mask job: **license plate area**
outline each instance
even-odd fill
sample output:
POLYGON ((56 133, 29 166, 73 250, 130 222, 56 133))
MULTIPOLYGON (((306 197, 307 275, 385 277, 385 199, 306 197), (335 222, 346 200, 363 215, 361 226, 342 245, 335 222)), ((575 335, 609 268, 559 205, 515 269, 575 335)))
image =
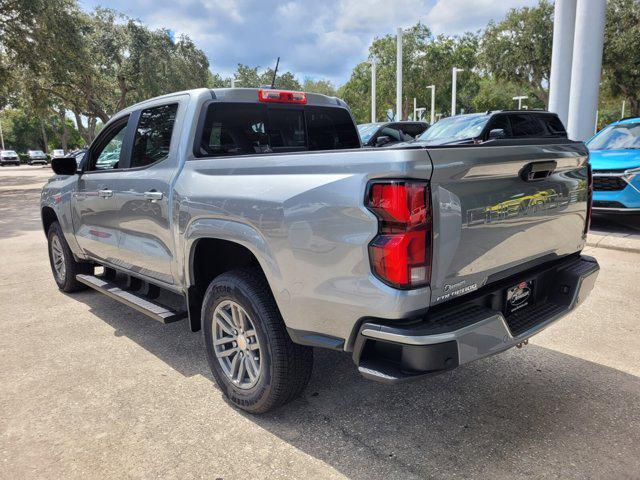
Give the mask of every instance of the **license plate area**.
POLYGON ((511 314, 533 304, 534 302, 534 292, 535 280, 525 280, 527 281, 522 281, 506 290, 505 297, 504 312, 506 316, 511 314))

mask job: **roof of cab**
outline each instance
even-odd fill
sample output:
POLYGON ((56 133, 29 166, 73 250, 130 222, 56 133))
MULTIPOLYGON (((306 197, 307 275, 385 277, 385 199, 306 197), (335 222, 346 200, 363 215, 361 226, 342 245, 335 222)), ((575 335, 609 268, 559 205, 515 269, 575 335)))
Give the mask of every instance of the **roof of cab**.
MULTIPOLYGON (((222 88, 210 89, 215 100, 226 102, 245 102, 258 103, 258 90, 270 89, 268 86, 261 88, 222 88)), ((347 104, 338 98, 315 93, 306 93, 306 105, 340 107, 347 108, 347 104)), ((289 91, 289 90, 275 88, 271 90, 282 91, 289 91)))

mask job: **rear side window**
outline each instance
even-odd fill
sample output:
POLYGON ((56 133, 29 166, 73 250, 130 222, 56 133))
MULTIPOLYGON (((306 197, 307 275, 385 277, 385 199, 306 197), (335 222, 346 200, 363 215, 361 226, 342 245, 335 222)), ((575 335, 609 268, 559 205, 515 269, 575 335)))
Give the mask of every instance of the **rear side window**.
POLYGON ((564 126, 561 121, 557 116, 553 115, 540 115, 539 117, 546 127, 550 135, 566 137, 567 134, 564 126))
POLYGON ((147 166, 164 159, 168 157, 172 134, 178 108, 178 104, 170 104, 146 109, 141 112, 140 117, 136 131, 134 141, 133 153, 131 163, 132 168, 147 166))
POLYGON ((513 137, 542 137, 546 135, 545 129, 542 124, 534 115, 522 114, 515 114, 510 116, 513 137))
POLYGON ((305 107, 305 115, 307 122, 307 129, 309 146, 309 150, 328 150, 337 149, 360 148, 360 143, 358 133, 351 117, 348 112, 344 109, 321 107, 305 107))
POLYGON ((399 125, 400 130, 414 138, 421 134, 425 131, 427 127, 425 125, 419 124, 409 124, 407 125, 399 125))
POLYGON ((195 152, 202 156, 249 155, 255 154, 348 148, 356 148, 360 146, 358 134, 349 113, 345 109, 314 107, 305 107, 295 108, 257 104, 233 103, 213 103, 208 105, 199 147, 195 152))
POLYGON ((512 137, 512 131, 508 116, 504 115, 498 115, 491 119, 491 120, 486 128, 486 136, 488 137, 489 133, 493 130, 498 129, 503 129, 505 137, 512 137))

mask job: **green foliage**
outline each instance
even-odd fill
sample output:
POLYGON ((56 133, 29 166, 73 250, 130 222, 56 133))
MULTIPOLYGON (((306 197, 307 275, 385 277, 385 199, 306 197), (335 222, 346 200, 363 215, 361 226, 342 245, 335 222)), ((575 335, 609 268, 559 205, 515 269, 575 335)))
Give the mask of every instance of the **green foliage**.
POLYGON ((306 92, 316 93, 325 95, 330 96, 336 96, 337 94, 336 88, 334 86, 330 81, 326 80, 314 80, 308 77, 304 79, 302 86, 302 90, 306 92))
POLYGON ((498 23, 490 22, 482 38, 482 49, 480 55, 483 67, 498 80, 510 82, 520 87, 525 88, 545 106, 548 102, 548 93, 547 88, 550 76, 550 72, 553 30, 553 5, 546 0, 541 0, 538 6, 510 10, 504 20, 498 23))
MULTIPOLYGON (((76 127, 87 144, 96 136, 100 123, 106 122, 110 116, 126 106, 147 98, 176 91, 205 86, 211 82, 208 58, 188 37, 182 36, 174 41, 167 30, 151 30, 138 22, 114 11, 100 8, 90 14, 81 11, 74 0, 15 0, 4 6, 0 19, 0 36, 4 38, 0 58, 0 74, 10 69, 9 82, 0 83, 0 106, 7 104, 27 110, 44 122, 71 111, 77 120, 70 130, 62 128, 61 141, 66 144, 76 127), (16 92, 12 97, 8 92, 16 92)), ((46 129, 41 128, 42 143, 48 144, 46 129)))
MULTIPOLYGON (((426 26, 419 23, 403 32, 403 118, 408 118, 412 113, 414 97, 418 106, 430 106, 431 92, 427 87, 432 84, 436 86, 436 112, 449 115, 451 92, 451 71, 453 67, 463 68, 464 72, 458 73, 458 94, 457 107, 469 112, 473 107, 473 100, 478 91, 480 77, 476 70, 477 62, 478 36, 469 33, 459 37, 433 36, 426 26)), ((376 108, 378 121, 387 119, 387 110, 395 110, 396 86, 396 38, 393 34, 374 40, 369 50, 369 57, 377 59, 376 108)), ((371 67, 369 63, 363 62, 355 67, 349 80, 339 90, 338 94, 349 104, 356 119, 359 123, 370 121, 371 67)))
MULTIPOLYGON (((147 98, 175 91, 199 87, 221 88, 231 86, 231 80, 211 71, 207 56, 186 35, 173 39, 168 29, 152 30, 138 21, 112 10, 99 8, 90 13, 82 11, 75 0, 0 0, 0 109, 7 107, 0 115, 7 145, 15 149, 74 147, 91 141, 110 116, 126 106, 147 98)), ((464 68, 458 75, 457 108, 466 112, 515 108, 514 95, 527 95, 528 108, 545 108, 548 98, 553 28, 553 6, 550 0, 541 0, 537 6, 510 10, 502 21, 489 23, 484 31, 456 36, 434 36, 427 25, 419 23, 403 31, 403 118, 411 116, 414 97, 419 107, 429 107, 431 102, 430 84, 436 87, 436 113, 450 115, 451 87, 451 68, 464 68)), ((622 100, 626 101, 626 115, 640 115, 640 6, 639 0, 608 0, 599 121, 600 126, 619 118, 622 100)), ((371 64, 364 60, 355 66, 348 81, 337 89, 328 80, 304 78, 302 82, 290 71, 278 72, 275 87, 341 96, 350 106, 357 122, 370 122, 371 82, 371 64)), ((386 119, 388 110, 396 110, 396 36, 392 34, 373 39, 367 56, 377 59, 377 120, 386 119)), ((271 85, 274 69, 239 64, 233 76, 237 87, 271 85)))
POLYGON ((605 30, 605 45, 603 62, 604 72, 604 81, 608 94, 625 99, 627 103, 627 115, 640 115, 640 54, 640 3, 636 0, 608 0, 607 15, 605 30))
MULTIPOLYGON (((62 126, 60 118, 53 116, 46 118, 44 122, 35 114, 26 110, 9 108, 4 110, 0 119, 3 130, 5 146, 18 152, 25 152, 31 149, 40 149, 46 152, 56 148, 62 148, 62 126), (44 137, 41 129, 45 128, 44 137), (43 138, 48 139, 45 145, 43 138)), ((74 149, 86 145, 74 126, 73 122, 65 117, 66 126, 68 135, 66 149, 74 149)))

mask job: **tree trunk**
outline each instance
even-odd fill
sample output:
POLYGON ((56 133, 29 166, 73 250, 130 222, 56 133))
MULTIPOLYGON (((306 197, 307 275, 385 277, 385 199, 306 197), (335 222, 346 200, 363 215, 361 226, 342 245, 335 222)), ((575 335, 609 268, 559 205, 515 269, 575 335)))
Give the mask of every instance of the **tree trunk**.
POLYGON ((43 144, 43 149, 46 154, 48 151, 48 138, 46 132, 44 121, 41 118, 40 122, 41 132, 43 144))
POLYGON ((61 139, 62 148, 66 153, 68 149, 68 131, 66 121, 66 114, 65 109, 61 107, 59 112, 60 120, 62 124, 61 139))

